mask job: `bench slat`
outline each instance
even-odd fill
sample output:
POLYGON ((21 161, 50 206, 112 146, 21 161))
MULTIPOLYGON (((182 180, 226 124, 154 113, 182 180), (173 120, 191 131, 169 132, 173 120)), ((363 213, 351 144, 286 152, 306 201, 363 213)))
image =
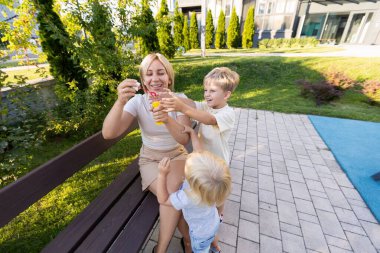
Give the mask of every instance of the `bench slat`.
POLYGON ((138 159, 135 159, 111 184, 111 185, 103 190, 101 194, 86 207, 67 227, 42 250, 42 252, 49 252, 53 253, 66 252, 70 252, 77 247, 94 227, 104 216, 112 205, 116 202, 128 186, 139 176, 138 159))
POLYGON ((63 182, 83 167, 96 158, 118 141, 125 136, 125 134, 137 128, 137 121, 135 120, 127 131, 119 137, 111 140, 105 140, 102 135, 101 131, 95 134, 71 148, 67 151, 38 167, 14 182, 0 189, 0 208, 1 212, 0 219, 0 227, 4 226, 11 220, 63 182))
POLYGON ((2 227, 24 210, 44 196, 71 176, 81 168, 98 156, 115 143, 117 140, 108 141, 104 140, 100 132, 78 144, 63 154, 37 168, 18 180, 5 187, 0 190, 0 209, 2 213, 0 217, 0 227, 2 227))
POLYGON ((145 241, 145 239, 152 229, 159 215, 159 205, 156 196, 149 192, 147 198, 145 198, 141 205, 136 211, 130 222, 126 225, 124 229, 111 247, 107 252, 112 253, 119 253, 123 252, 134 253, 140 252, 141 248, 145 241))
POLYGON ((76 250, 76 252, 104 252, 110 247, 114 240, 122 230, 126 223, 133 215, 135 211, 140 204, 144 199, 148 192, 143 192, 141 189, 141 177, 138 177, 134 182, 128 189, 127 191, 118 201, 101 221, 97 225, 86 238, 76 250))

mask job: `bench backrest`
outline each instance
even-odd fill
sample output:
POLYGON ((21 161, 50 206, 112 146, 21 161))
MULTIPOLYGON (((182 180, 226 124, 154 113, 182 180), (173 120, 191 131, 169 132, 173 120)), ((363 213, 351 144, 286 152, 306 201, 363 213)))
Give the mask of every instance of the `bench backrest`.
MULTIPOLYGON (((2 227, 15 217, 44 196, 67 179, 101 154, 122 138, 125 134, 115 139, 109 140, 105 140, 100 131, 92 136, 81 142, 62 154, 44 164, 12 183, 0 189, 0 208, 1 212, 0 219, 0 227, 2 227)), ((127 133, 137 128, 136 122, 125 132, 127 133)))

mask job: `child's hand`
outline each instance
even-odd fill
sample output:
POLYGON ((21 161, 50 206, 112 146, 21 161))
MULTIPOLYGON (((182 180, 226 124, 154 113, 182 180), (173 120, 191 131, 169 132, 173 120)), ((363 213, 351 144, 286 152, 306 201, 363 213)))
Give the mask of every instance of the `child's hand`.
POLYGON ((164 157, 159 163, 158 167, 160 172, 160 173, 167 174, 169 173, 170 163, 170 158, 166 157, 164 157))
POLYGON ((187 125, 184 125, 184 129, 183 129, 182 133, 186 133, 191 134, 194 132, 195 132, 193 128, 187 125))
POLYGON ((178 97, 173 94, 171 97, 168 97, 162 98, 161 103, 165 109, 165 111, 169 112, 173 111, 177 111, 181 112, 183 110, 183 106, 185 105, 178 97))

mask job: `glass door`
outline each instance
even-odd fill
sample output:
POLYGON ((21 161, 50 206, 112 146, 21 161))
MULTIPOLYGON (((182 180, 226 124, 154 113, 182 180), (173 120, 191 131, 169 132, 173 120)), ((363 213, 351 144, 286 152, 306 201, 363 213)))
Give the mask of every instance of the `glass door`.
POLYGON ((349 14, 338 14, 340 15, 334 14, 329 14, 325 25, 323 31, 322 38, 322 42, 325 42, 339 44, 345 27, 348 19, 349 14))
POLYGON ((363 20, 365 15, 365 13, 356 13, 358 14, 353 14, 353 15, 349 28, 347 35, 346 41, 344 42, 349 43, 358 43, 359 39, 359 35, 363 24, 363 20))

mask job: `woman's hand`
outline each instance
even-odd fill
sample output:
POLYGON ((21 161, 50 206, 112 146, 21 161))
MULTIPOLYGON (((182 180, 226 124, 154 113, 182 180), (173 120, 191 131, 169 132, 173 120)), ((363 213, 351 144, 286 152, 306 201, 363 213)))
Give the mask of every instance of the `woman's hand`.
POLYGON ((168 112, 166 112, 164 107, 160 104, 158 107, 154 108, 152 108, 153 116, 153 120, 154 118, 155 122, 160 122, 167 123, 169 117, 168 112))
POLYGON ((137 80, 133 79, 126 79, 120 83, 117 88, 118 98, 117 100, 123 104, 126 104, 131 97, 135 96, 136 90, 137 92, 140 87, 140 84, 137 80))
POLYGON ((159 162, 158 166, 160 174, 161 173, 165 175, 169 173, 170 163, 170 158, 166 157, 165 157, 159 162))

